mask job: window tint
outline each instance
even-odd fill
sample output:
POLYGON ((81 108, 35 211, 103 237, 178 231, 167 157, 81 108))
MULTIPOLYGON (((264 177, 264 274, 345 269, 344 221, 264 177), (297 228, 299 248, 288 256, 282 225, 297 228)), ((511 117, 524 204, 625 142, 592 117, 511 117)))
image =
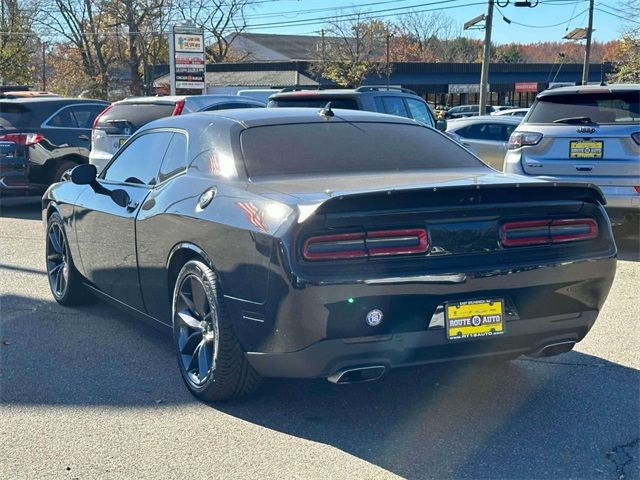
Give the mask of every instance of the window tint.
POLYGON ((75 119, 72 114, 71 107, 66 107, 53 116, 45 125, 52 127, 67 128, 77 128, 77 124, 75 119))
POLYGON ((121 182, 150 185, 156 184, 156 176, 168 146, 173 134, 169 132, 151 132, 153 133, 144 134, 132 141, 117 157, 108 167, 103 177, 104 179, 116 182, 121 182))
POLYGON ((231 109, 256 108, 260 108, 260 106, 246 103, 234 102, 227 102, 229 103, 224 103, 212 106, 205 109, 202 111, 213 111, 231 109))
POLYGON ((333 122, 319 123, 279 125, 249 128, 241 133, 241 145, 246 168, 250 176, 326 174, 361 172, 374 172, 455 168, 481 168, 484 164, 464 150, 456 143, 433 130, 419 125, 372 122, 333 122))
POLYGON ((21 127, 30 125, 33 115, 33 111, 21 104, 8 102, 0 102, 0 127, 6 128, 17 127, 21 127))
POLYGON ((172 115, 174 108, 174 104, 130 103, 123 103, 121 104, 114 104, 113 107, 100 117, 97 127, 105 131, 109 134, 121 134, 130 135, 144 125, 154 120, 172 115))
POLYGON ((79 105, 77 106, 71 107, 71 113, 75 120, 77 127, 81 128, 85 128, 89 129, 92 128, 93 122, 97 116, 107 106, 101 105, 79 105))
POLYGON ((382 97, 383 104, 385 113, 398 116, 407 117, 409 116, 407 111, 405 107, 403 99, 400 97, 392 97, 382 97))
POLYGON ((530 114, 527 120, 528 123, 553 123, 558 120, 576 117, 587 117, 595 123, 636 123, 640 121, 640 92, 616 92, 586 93, 559 95, 551 95, 538 99, 531 108, 530 114))
POLYGON ((430 114, 429 114, 427 105, 420 101, 415 99, 409 98, 405 98, 406 102, 410 112, 411 116, 416 120, 431 126, 433 125, 432 119, 430 114))
POLYGON ((321 108, 325 107, 328 102, 331 102, 331 107, 335 109, 340 109, 359 110, 358 104, 356 100, 351 98, 333 98, 324 96, 322 97, 298 96, 272 100, 269 103, 269 107, 300 107, 321 108))
POLYGON ((455 133, 464 138, 489 141, 507 141, 511 132, 515 129, 515 126, 506 126, 501 124, 479 123, 457 131, 455 133), (510 127, 510 131, 507 127, 510 127))
POLYGON ((186 168, 187 152, 187 140, 185 135, 178 133, 174 133, 167 149, 160 169, 159 180, 161 182, 182 171, 186 168))

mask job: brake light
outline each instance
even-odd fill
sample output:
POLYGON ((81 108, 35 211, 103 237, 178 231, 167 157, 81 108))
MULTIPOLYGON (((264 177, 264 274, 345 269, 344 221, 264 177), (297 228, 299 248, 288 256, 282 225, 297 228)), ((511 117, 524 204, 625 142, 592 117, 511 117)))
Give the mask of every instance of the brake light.
POLYGON ((111 109, 113 108, 114 104, 112 103, 103 110, 94 120, 92 127, 93 130, 95 130, 100 119, 103 116, 111 109))
POLYGON ((512 150, 520 148, 523 146, 530 146, 538 144, 542 140, 543 136, 541 133, 533 132, 515 132, 511 134, 508 143, 508 149, 512 150))
POLYGON ((172 113, 172 116, 180 116, 184 108, 185 102, 184 98, 183 99, 176 102, 174 109, 172 113))
POLYGON ((640 132, 636 132, 636 133, 631 134, 632 139, 634 140, 636 144, 640 145, 640 132))
POLYGON ((597 237, 598 233, 598 227, 597 223, 594 219, 586 218, 584 219, 569 219, 541 220, 510 222, 504 223, 501 228, 501 244, 506 247, 560 243, 592 239, 597 237))
POLYGON ((640 193, 640 186, 635 186, 634 188, 637 193, 640 193))
POLYGON ((391 230, 364 232, 317 236, 307 239, 304 245, 303 255, 306 260, 327 260, 361 258, 382 256, 424 253, 428 250, 428 237, 425 229, 400 229, 398 230, 391 230))
POLYGON ((19 133, 15 134, 8 134, 0 135, 0 141, 9 141, 22 146, 28 146, 36 144, 40 142, 44 138, 42 134, 38 133, 22 134, 24 133, 19 133))

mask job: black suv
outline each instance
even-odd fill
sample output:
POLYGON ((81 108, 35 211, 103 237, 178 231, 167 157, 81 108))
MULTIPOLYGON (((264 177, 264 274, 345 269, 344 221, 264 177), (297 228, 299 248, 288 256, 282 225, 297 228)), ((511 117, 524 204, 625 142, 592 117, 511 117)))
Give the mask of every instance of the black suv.
POLYGON ((427 103, 413 91, 404 88, 376 86, 364 86, 354 89, 312 89, 286 88, 269 97, 268 107, 307 107, 322 108, 330 101, 332 108, 370 111, 405 117, 414 119, 428 126, 442 130, 446 129, 446 124, 436 124, 436 120, 427 103))
POLYGON ((41 194, 52 183, 59 181, 65 171, 81 163, 87 163, 91 144, 91 129, 95 119, 109 104, 104 101, 51 96, 35 97, 0 98, 0 197, 21 197, 41 194))

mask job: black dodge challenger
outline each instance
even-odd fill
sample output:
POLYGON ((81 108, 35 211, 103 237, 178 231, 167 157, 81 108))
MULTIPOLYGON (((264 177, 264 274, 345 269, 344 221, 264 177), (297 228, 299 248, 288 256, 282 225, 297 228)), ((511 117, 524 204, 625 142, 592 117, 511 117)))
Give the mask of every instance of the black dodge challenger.
POLYGON ((605 300, 614 277, 617 252, 600 190, 585 184, 559 184, 498 173, 441 133, 404 118, 335 109, 322 109, 248 109, 165 118, 149 124, 132 136, 98 177, 92 164, 75 167, 67 181, 53 185, 43 196, 47 270, 53 296, 63 306, 82 302, 90 291, 149 321, 172 328, 181 376, 194 396, 207 401, 236 397, 253 391, 261 377, 325 377, 337 384, 376 379, 391 368, 460 359, 472 362, 488 355, 502 360, 524 355, 548 356, 568 351, 589 332, 605 300))

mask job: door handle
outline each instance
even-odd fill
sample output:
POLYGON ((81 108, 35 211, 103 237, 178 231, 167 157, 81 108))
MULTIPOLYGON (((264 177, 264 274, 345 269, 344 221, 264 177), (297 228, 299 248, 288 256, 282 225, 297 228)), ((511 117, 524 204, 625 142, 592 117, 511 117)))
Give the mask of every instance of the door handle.
POLYGON ((83 134, 78 136, 78 139, 85 140, 90 140, 90 137, 87 135, 83 134))
POLYGON ((131 201, 127 204, 126 208, 127 212, 131 213, 132 212, 138 207, 139 203, 140 202, 131 201))

